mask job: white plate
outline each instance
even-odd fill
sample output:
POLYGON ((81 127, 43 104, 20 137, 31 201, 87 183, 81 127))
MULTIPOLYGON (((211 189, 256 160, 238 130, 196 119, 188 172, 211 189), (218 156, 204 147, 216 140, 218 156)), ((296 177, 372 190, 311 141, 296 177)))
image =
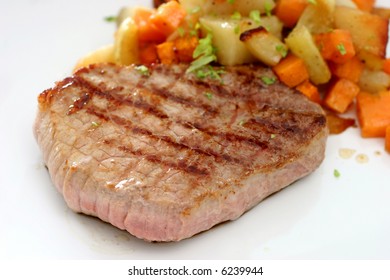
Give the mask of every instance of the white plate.
MULTIPOLYGON (((44 167, 41 154, 31 132, 37 106, 36 97, 43 90, 52 86, 54 82, 67 76, 78 58, 98 47, 113 41, 114 24, 103 21, 104 16, 114 15, 123 5, 142 4, 142 1, 109 1, 75 0, 59 1, 40 0, 0 1, 1 14, 0 21, 1 39, 0 43, 1 67, 0 132, 0 184, 2 193, 0 197, 0 258, 87 259, 324 259, 390 259, 390 155, 384 152, 384 139, 361 139, 358 129, 353 128, 341 135, 329 137, 325 161, 314 173, 267 199, 236 221, 222 224, 204 233, 178 243, 152 244, 139 240, 96 219, 73 213, 66 206, 60 194, 55 190, 44 167), (350 159, 342 159, 338 154, 339 148, 351 148, 356 150, 355 156, 350 159), (366 163, 358 163, 354 157, 358 154, 365 154, 370 160, 366 163), (337 179, 333 174, 334 169, 340 170, 341 176, 337 179)), ((377 4, 388 5, 388 1, 382 0, 377 4)))

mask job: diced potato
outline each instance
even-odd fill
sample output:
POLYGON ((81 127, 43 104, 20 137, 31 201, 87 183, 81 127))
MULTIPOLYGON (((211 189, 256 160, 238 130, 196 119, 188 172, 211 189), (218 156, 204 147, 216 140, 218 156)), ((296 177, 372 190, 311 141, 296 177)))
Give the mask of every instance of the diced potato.
POLYGON ((358 8, 356 4, 351 0, 336 0, 336 6, 343 6, 357 9, 358 8))
POLYGON ((388 37, 388 20, 376 15, 371 14, 357 9, 353 9, 346 7, 338 6, 335 10, 335 27, 341 29, 349 30, 351 34, 354 44, 358 53, 363 50, 373 54, 382 58, 384 58, 386 53, 386 48, 388 37))
POLYGON ((363 50, 361 50, 357 55, 360 60, 364 62, 366 67, 371 70, 382 70, 383 68, 384 63, 384 59, 377 55, 373 54, 370 52, 363 50))
POLYGON ((364 91, 375 93, 387 90, 390 86, 390 75, 382 71, 376 71, 370 70, 366 68, 367 69, 364 69, 360 79, 359 84, 360 88, 364 91))
POLYGON ((220 1, 198 0, 181 0, 180 2, 183 7, 189 12, 199 10, 200 15, 210 15, 214 14, 223 15, 231 14, 236 11, 244 16, 248 16, 250 12, 254 10, 258 10, 262 14, 266 13, 267 10, 272 10, 275 6, 274 0, 238 0, 231 3, 228 1, 220 1))
POLYGON ((133 17, 135 8, 131 7, 125 7, 121 8, 116 18, 116 24, 118 28, 119 28, 121 24, 125 19, 129 17, 133 17))
POLYGON ((105 62, 109 63, 113 63, 115 62, 114 53, 114 47, 113 45, 109 45, 100 48, 88 54, 79 60, 76 65, 74 69, 75 70, 79 69, 80 68, 85 67, 91 64, 100 63, 105 63, 105 62))
POLYGON ((122 65, 128 65, 138 63, 139 59, 138 38, 138 30, 136 25, 134 21, 131 17, 127 17, 121 24, 118 29, 115 35, 114 52, 114 58, 116 63, 122 65))
POLYGON ((248 49, 246 47, 244 43, 240 41, 238 32, 239 26, 238 27, 239 22, 228 17, 218 17, 206 16, 200 18, 200 23, 202 28, 202 32, 206 33, 211 32, 213 36, 213 44, 216 48, 216 53, 218 62, 223 65, 235 65, 253 62, 255 59, 248 49))
POLYGON ((262 62, 269 66, 275 66, 287 53, 287 47, 279 38, 268 32, 262 27, 257 28, 248 30, 241 34, 240 39, 254 56, 262 62))
POLYGON ((335 0, 317 0, 315 4, 311 4, 306 7, 299 20, 296 26, 304 26, 313 34, 323 33, 328 32, 333 29, 333 16, 335 9, 335 0))
POLYGON ((266 17, 262 17, 261 20, 260 24, 257 23, 253 20, 247 17, 242 18, 240 22, 240 31, 241 33, 247 30, 256 28, 260 26, 264 27, 267 31, 271 33, 280 39, 282 38, 283 23, 275 16, 268 16, 266 17))
POLYGON ((325 61, 322 57, 320 52, 316 45, 314 40, 308 29, 302 25, 294 28, 292 32, 288 36, 285 41, 292 53, 304 60, 306 66, 308 70, 311 81, 316 84, 323 84, 328 82, 331 77, 331 73, 325 61))

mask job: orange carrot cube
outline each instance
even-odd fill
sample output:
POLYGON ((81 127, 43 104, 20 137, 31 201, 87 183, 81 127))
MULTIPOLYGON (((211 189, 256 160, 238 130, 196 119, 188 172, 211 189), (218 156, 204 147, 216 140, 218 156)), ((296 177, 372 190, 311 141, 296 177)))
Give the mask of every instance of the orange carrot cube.
POLYGON ((285 26, 290 28, 294 26, 296 24, 304 10, 307 6, 309 4, 307 0, 280 0, 276 2, 275 13, 275 15, 283 22, 285 26))
POLYGON ((361 133, 363 137, 385 137, 387 127, 390 126, 390 90, 375 94, 364 92, 360 92, 357 97, 357 114, 361 129, 361 133))
POLYGON ((351 35, 349 31, 346 30, 336 29, 333 31, 316 35, 315 38, 317 44, 324 59, 332 61, 336 63, 344 63, 350 59, 356 54, 351 35))
POLYGON ((294 87, 309 79, 309 75, 306 67, 304 61, 300 58, 291 54, 279 62, 276 66, 273 67, 273 70, 280 80, 288 86, 290 87, 294 87))
POLYGON ((344 78, 356 83, 360 82, 359 81, 364 68, 364 64, 355 56, 354 57, 350 59, 344 63, 340 64, 333 63, 329 63, 330 68, 332 73, 337 77, 340 78, 344 78))
POLYGON ((344 113, 348 108, 358 94, 360 90, 359 86, 349 80, 341 78, 334 83, 330 88, 326 95, 324 100, 324 104, 329 108, 339 113, 344 113))
POLYGON ((306 81, 297 86, 296 89, 302 93, 306 96, 311 100, 316 103, 321 104, 321 97, 318 88, 314 85, 308 80, 306 80, 306 81))

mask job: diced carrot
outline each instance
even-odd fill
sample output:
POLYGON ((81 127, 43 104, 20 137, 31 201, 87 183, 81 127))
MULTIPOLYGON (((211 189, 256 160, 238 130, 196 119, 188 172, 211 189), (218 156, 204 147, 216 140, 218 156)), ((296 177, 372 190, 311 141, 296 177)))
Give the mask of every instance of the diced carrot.
POLYGON ((364 64, 355 56, 342 64, 330 63, 329 64, 331 71, 336 77, 343 78, 347 79, 353 82, 358 83, 359 80, 364 68, 364 64))
POLYGON ((372 8, 373 9, 375 2, 375 0, 353 0, 353 2, 357 5, 359 9, 364 11, 371 12, 372 8))
POLYGON ((275 15, 283 22, 285 26, 290 28, 294 26, 297 22, 304 10, 307 6, 309 1, 305 0, 278 0, 275 9, 275 15))
POLYGON ((174 42, 172 41, 168 41, 163 43, 162 43, 157 46, 157 50, 158 56, 161 62, 161 63, 169 65, 173 63, 179 62, 177 60, 177 58, 175 52, 174 42))
POLYGON ((151 21, 151 16, 157 11, 153 10, 144 8, 137 8, 134 13, 134 14, 133 18, 138 28, 138 37, 140 42, 150 42, 161 43, 165 41, 166 37, 151 21))
POLYGON ((150 43, 148 44, 147 44, 140 46, 139 53, 139 55, 140 63, 144 65, 150 65, 159 61, 158 57, 156 44, 150 43))
POLYGON ((191 62, 193 59, 193 53, 195 49, 198 44, 198 38, 193 36, 191 37, 185 36, 187 37, 179 37, 172 41, 168 41, 160 44, 157 46, 157 50, 158 56, 160 60, 163 64, 171 64, 175 62, 191 62))
POLYGON ((385 58, 383 65, 383 71, 386 73, 390 75, 390 58, 386 59, 385 58))
POLYGON ((336 63, 344 63, 350 59, 355 55, 355 50, 350 32, 346 30, 336 29, 330 32, 319 34, 315 36, 316 42, 319 47, 321 54, 324 58, 324 59, 332 61, 336 63))
POLYGON ((311 100, 316 103, 321 104, 321 97, 318 88, 314 85, 308 80, 305 81, 295 88, 306 96, 311 100))
POLYGON ((176 1, 170 1, 159 6, 156 12, 151 16, 150 21, 157 29, 167 37, 177 29, 181 24, 186 15, 185 11, 180 4, 176 1))
POLYGON ((174 40, 176 53, 177 53, 178 60, 181 62, 191 62, 193 59, 193 53, 198 44, 198 40, 197 37, 193 36, 189 37, 187 36, 185 37, 180 37, 174 40))
POLYGON ((290 87, 294 87, 309 79, 309 75, 306 67, 304 61, 300 58, 291 54, 279 62, 276 66, 273 67, 273 70, 280 80, 288 86, 290 87))
POLYGON ((385 147, 386 151, 390 153, 390 125, 389 126, 388 125, 386 129, 385 140, 385 147))
POLYGON ((329 108, 339 113, 344 113, 347 109, 354 99, 358 94, 360 90, 359 86, 349 80, 341 78, 336 81, 330 88, 327 93, 324 100, 324 104, 329 108))
POLYGON ((339 115, 329 112, 327 112, 326 116, 327 120, 327 124, 329 131, 330 134, 339 134, 345 131, 346 129, 355 125, 355 119, 351 118, 347 118, 341 117, 339 115))
POLYGON ((360 124, 362 137, 385 137, 387 127, 390 126, 390 90, 386 91, 383 91, 377 94, 373 94, 365 92, 360 92, 357 97, 357 111, 358 119, 360 124))

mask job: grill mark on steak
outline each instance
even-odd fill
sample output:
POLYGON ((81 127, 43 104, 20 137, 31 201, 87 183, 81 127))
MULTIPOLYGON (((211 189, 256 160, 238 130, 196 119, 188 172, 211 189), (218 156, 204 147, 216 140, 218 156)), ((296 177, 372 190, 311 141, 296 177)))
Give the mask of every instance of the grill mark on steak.
POLYGON ((117 124, 122 126, 127 129, 131 130, 132 133, 147 136, 155 140, 156 141, 161 140, 176 149, 185 150, 190 150, 201 155, 212 156, 216 161, 220 162, 222 159, 229 162, 239 164, 244 163, 240 159, 224 154, 219 153, 210 149, 199 146, 188 145, 185 141, 181 141, 177 142, 170 137, 162 135, 157 136, 151 131, 147 129, 140 126, 135 125, 132 121, 122 118, 118 116, 114 115, 109 116, 99 109, 92 105, 86 109, 87 113, 97 116, 97 117, 106 121, 110 120, 117 124))
POLYGON ((198 123, 193 123, 189 124, 185 124, 191 127, 193 127, 197 129, 202 132, 211 136, 217 136, 228 141, 234 142, 235 141, 244 142, 250 144, 251 146, 255 146, 259 147, 264 150, 269 148, 270 147, 269 142, 260 140, 254 135, 250 136, 246 136, 235 133, 227 132, 218 132, 217 130, 209 128, 198 123))
MULTIPOLYGON (((284 123, 276 127, 274 122, 265 120, 261 118, 251 119, 242 126, 248 129, 249 135, 242 135, 237 131, 232 130, 228 132, 217 130, 213 127, 194 122, 195 123, 183 122, 180 120, 174 120, 157 107, 160 103, 155 101, 155 104, 151 104, 142 100, 130 98, 124 98, 116 94, 126 89, 122 87, 116 87, 112 89, 107 89, 105 83, 100 83, 96 86, 81 76, 76 76, 73 81, 75 85, 79 86, 83 90, 88 91, 82 95, 87 97, 77 99, 71 109, 77 108, 77 110, 73 110, 72 113, 76 112, 84 107, 94 94, 103 98, 111 102, 113 108, 123 105, 126 105, 141 109, 161 119, 167 119, 168 122, 175 122, 189 128, 194 128, 211 138, 216 137, 219 139, 232 143, 237 142, 241 142, 247 145, 274 153, 280 151, 280 147, 273 145, 268 141, 261 140, 255 135, 264 131, 264 127, 271 134, 275 132, 279 133, 292 134, 298 133, 299 128, 284 123)), ((250 169, 253 164, 253 159, 236 158, 229 155, 208 149, 201 146, 188 145, 188 143, 178 143, 168 137, 156 136, 151 133, 143 133, 152 138, 158 139, 178 148, 192 150, 201 154, 215 157, 217 161, 223 160, 229 162, 237 164, 242 164, 250 169)), ((170 94, 168 90, 158 90, 154 85, 152 90, 147 90, 144 86, 138 87, 138 89, 142 89, 141 94, 153 95, 155 90, 158 96, 171 100, 177 103, 189 105, 190 104, 196 104, 196 102, 182 99, 170 94)), ((124 123, 119 117, 109 116, 96 112, 93 114, 106 120, 110 119, 119 124, 124 123)), ((279 110, 265 106, 260 112, 267 111, 272 116, 287 112, 284 110, 279 110)), ((291 112, 290 116, 300 115, 300 112, 291 112)), ((272 164, 265 166, 265 168, 271 168, 272 164)), ((72 83, 69 80, 66 86, 72 83)), ((87 112, 92 113, 91 108, 87 112)), ((139 134, 143 130, 137 130, 139 134)), ((250 83, 249 79, 245 82, 250 83)), ((218 92, 224 91, 217 89, 218 92)), ((134 128, 131 132, 135 133, 134 128)), ((216 86, 219 88, 222 84, 216 86)), ((142 84, 142 80, 138 84, 142 84)))
POLYGON ((113 103, 114 107, 123 104, 135 107, 144 110, 153 115, 161 119, 165 119, 170 118, 166 114, 161 111, 155 106, 141 100, 134 100, 130 98, 123 98, 115 94, 117 92, 125 89, 122 87, 117 87, 110 90, 105 88, 105 84, 100 84, 97 86, 93 85, 90 81, 88 81, 80 76, 74 77, 75 84, 81 87, 86 90, 88 90, 90 95, 95 94, 103 98, 104 98, 113 103))
POLYGON ((280 134, 286 134, 287 137, 294 135, 299 137, 304 136, 308 132, 314 127, 318 127, 322 126, 326 123, 326 119, 323 115, 319 114, 309 114, 302 112, 296 112, 285 110, 272 109, 272 113, 266 117, 257 116, 248 120, 248 121, 243 124, 243 126, 249 129, 253 132, 257 133, 266 131, 271 134, 277 133, 280 134), (312 121, 311 126, 303 128, 299 127, 296 123, 300 119, 301 122, 305 119, 309 119, 312 121), (280 122, 280 119, 291 120, 292 124, 288 122, 280 122), (274 116, 279 116, 279 120, 275 121, 274 116))
MULTIPOLYGON (((82 96, 76 100, 70 110, 71 113, 76 112, 84 107, 94 94, 103 98, 109 101, 112 108, 116 108, 122 105, 126 105, 135 107, 153 115, 161 119, 167 119, 168 122, 174 122, 182 125, 188 128, 194 128, 206 135, 207 138, 213 138, 217 137, 221 141, 226 141, 230 143, 241 142, 256 149, 266 150, 270 153, 276 153, 282 149, 270 143, 269 138, 265 141, 257 137, 257 134, 266 131, 271 134, 275 132, 282 134, 295 134, 299 132, 299 127, 291 126, 286 123, 276 126, 274 121, 269 121, 260 117, 247 121, 243 126, 249 134, 243 135, 238 131, 232 130, 228 132, 218 130, 208 124, 204 125, 194 122, 192 123, 178 119, 173 119, 159 109, 160 102, 155 98, 151 98, 154 104, 139 99, 135 100, 131 97, 124 98, 117 93, 126 90, 123 86, 117 86, 109 90, 103 82, 96 85, 81 76, 76 76, 71 80, 67 79, 65 87, 73 84, 88 92, 82 94, 82 96)), ((224 160, 231 163, 242 164, 250 168, 253 163, 253 158, 238 158, 196 145, 183 142, 178 142, 168 137, 151 135, 154 133, 144 133, 148 130, 143 130, 144 134, 152 138, 157 138, 171 145, 181 149, 189 149, 201 154, 215 157, 217 161, 224 160)), ((160 90, 154 85, 152 90, 146 89, 143 85, 144 79, 140 79, 136 87, 138 90, 142 90, 139 94, 153 95, 157 92, 157 96, 161 97, 165 100, 170 100, 180 104, 196 104, 196 101, 191 101, 176 97, 167 90, 160 90)), ((269 117, 280 115, 282 113, 286 114, 286 110, 278 110, 265 105, 259 112, 267 112, 269 117)), ((114 121, 113 116, 109 116, 96 112, 93 114, 108 121, 110 119, 114 121)), ((296 116, 301 114, 298 112, 292 112, 287 118, 296 116)), ((218 88, 223 85, 217 82, 218 92, 224 92, 218 88)), ((249 83, 253 80, 251 79, 245 79, 244 83, 249 83)), ((121 123, 120 118, 115 118, 117 124, 121 123)), ((242 75, 246 74, 239 71, 235 71, 242 75)), ((91 109, 86 112, 92 113, 91 109)), ((272 165, 265 167, 269 169, 272 165)), ((138 130, 139 135, 142 130, 138 130)), ((132 133, 136 132, 133 128, 132 133)), ((254 77, 252 74, 248 76, 254 77)))
POLYGON ((126 153, 128 153, 138 157, 143 158, 150 162, 159 164, 160 165, 170 168, 172 168, 196 175, 200 175, 204 176, 209 174, 208 170, 204 168, 199 168, 198 166, 190 164, 184 160, 179 160, 176 162, 164 160, 156 155, 148 154, 142 151, 138 150, 134 150, 126 146, 118 146, 118 149, 126 153))
POLYGON ((173 94, 168 88, 160 88, 156 85, 151 85, 151 89, 145 89, 147 88, 143 86, 143 93, 146 94, 154 94, 159 96, 165 99, 168 99, 173 101, 184 105, 187 107, 197 107, 201 109, 211 115, 216 115, 220 112, 219 111, 218 109, 212 106, 203 103, 198 100, 195 100, 191 98, 187 98, 178 96, 173 94))
MULTIPOLYGON (((81 77, 77 77, 74 84, 89 92, 85 95, 91 96, 95 94, 113 103, 114 107, 124 105, 132 106, 143 110, 161 119, 170 119, 171 122, 175 122, 187 128, 193 129, 194 128, 211 138, 215 136, 230 142, 244 142, 256 148, 260 148, 265 150, 270 148, 270 142, 259 140, 254 133, 250 136, 239 135, 238 132, 221 132, 216 130, 215 128, 206 126, 199 123, 194 123, 184 122, 180 120, 174 120, 157 108, 159 102, 156 102, 156 105, 139 100, 134 100, 131 98, 122 98, 121 96, 115 95, 115 92, 123 90, 123 88, 119 87, 109 90, 105 89, 105 85, 100 83, 98 87, 93 85, 88 81, 81 77)), ((216 152, 210 149, 205 149, 200 146, 187 145, 184 143, 176 143, 178 147, 192 149, 202 154, 212 156, 216 158, 216 160, 224 159, 226 161, 238 164, 244 164, 248 166, 252 164, 252 160, 246 160, 233 157, 226 154, 216 152)), ((106 120, 110 119, 110 118, 118 124, 124 123, 128 124, 119 118, 111 116, 109 117, 101 112, 94 112, 91 108, 86 111, 106 120)), ((159 136, 158 138, 170 144, 173 145, 175 141, 166 137, 159 136)), ((151 94, 155 91, 143 91, 141 92, 151 94)), ((180 103, 177 98, 172 98, 173 101, 180 103)), ((196 103, 188 101, 187 105, 196 103)), ((167 98, 172 95, 165 93, 167 98)), ((275 151, 280 149, 275 147, 274 147, 275 151)), ((77 106, 80 110, 82 106, 77 106)), ((152 136, 152 132, 147 135, 152 136)), ((154 134, 153 138, 157 138, 154 134)), ((86 105, 84 101, 83 106, 86 105)), ((165 92, 169 92, 166 89, 165 92)), ((77 99, 75 102, 79 102, 77 99)), ((76 110, 72 112, 73 114, 76 110)))

